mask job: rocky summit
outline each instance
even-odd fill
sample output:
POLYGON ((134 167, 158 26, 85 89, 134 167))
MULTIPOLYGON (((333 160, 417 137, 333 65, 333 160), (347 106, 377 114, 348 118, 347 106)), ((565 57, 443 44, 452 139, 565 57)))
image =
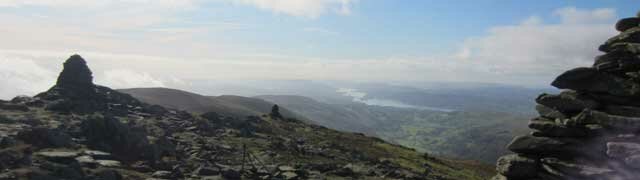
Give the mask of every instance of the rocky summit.
POLYGON ((499 180, 526 180, 530 179, 565 180, 631 180, 640 178, 640 13, 638 17, 624 18, 617 23, 615 28, 621 33, 611 38, 598 48, 606 54, 596 57, 593 67, 581 67, 567 71, 556 78, 551 85, 565 90, 558 95, 542 94, 535 100, 539 104, 536 108, 540 116, 530 121, 529 126, 533 131, 530 135, 516 136, 507 148, 514 153, 500 158, 497 163, 498 175, 492 179, 499 180))
POLYGON ((82 56, 74 55, 67 60, 55 86, 34 97, 20 96, 8 101, 0 101, 0 180, 11 179, 68 179, 77 180, 94 179, 109 180, 132 179, 471 179, 486 179, 495 173, 491 169, 475 162, 453 160, 436 157, 361 134, 342 132, 307 123, 282 115, 278 106, 260 116, 249 116, 242 118, 224 116, 222 112, 210 112, 198 114, 142 103, 136 99, 103 86, 93 84, 91 72, 82 56))

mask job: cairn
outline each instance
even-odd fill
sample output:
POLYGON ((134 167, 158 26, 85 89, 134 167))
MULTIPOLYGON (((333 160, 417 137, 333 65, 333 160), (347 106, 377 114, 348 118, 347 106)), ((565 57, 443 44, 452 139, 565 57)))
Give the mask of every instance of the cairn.
POLYGON ((615 25, 620 34, 608 40, 598 49, 606 54, 596 57, 593 67, 582 67, 570 70, 562 74, 553 81, 552 85, 565 90, 558 95, 542 94, 535 100, 538 104, 536 108, 540 116, 531 120, 528 125, 533 131, 530 135, 516 136, 507 148, 516 154, 502 156, 497 163, 498 174, 493 180, 527 180, 531 179, 566 180, 628 180, 640 178, 640 12, 637 17, 624 18, 615 25))
POLYGON ((48 90, 35 96, 36 99, 45 101, 47 111, 48 110, 66 113, 89 114, 96 112, 108 112, 117 115, 124 115, 132 109, 143 106, 143 104, 129 95, 121 93, 106 87, 93 84, 93 78, 92 73, 86 62, 81 56, 76 54, 69 57, 65 62, 55 85, 48 90))

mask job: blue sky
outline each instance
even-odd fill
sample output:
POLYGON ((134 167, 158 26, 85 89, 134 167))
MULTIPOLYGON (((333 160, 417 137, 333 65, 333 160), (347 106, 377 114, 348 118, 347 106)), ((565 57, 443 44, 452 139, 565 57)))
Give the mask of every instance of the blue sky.
POLYGON ((395 82, 408 84, 440 81, 501 83, 544 88, 559 73, 577 66, 589 66, 599 52, 595 49, 598 45, 617 33, 613 27, 618 18, 636 16, 638 0, 561 1, 557 0, 540 0, 536 1, 474 0, 421 1, 405 0, 104 0, 87 1, 67 0, 0 0, 0 20, 3 24, 0 35, 0 83, 7 86, 0 87, 0 97, 39 92, 52 84, 63 60, 75 52, 83 55, 93 68, 97 82, 117 88, 155 86, 189 88, 191 80, 284 80, 291 79, 395 82))

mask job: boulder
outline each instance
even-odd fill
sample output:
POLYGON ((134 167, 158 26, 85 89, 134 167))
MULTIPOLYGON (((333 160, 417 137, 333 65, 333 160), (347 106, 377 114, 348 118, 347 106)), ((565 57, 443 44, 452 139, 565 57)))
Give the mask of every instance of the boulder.
POLYGON ((520 156, 515 154, 503 156, 499 158, 496 165, 498 173, 499 173, 510 178, 520 178, 524 179, 528 178, 535 177, 538 167, 538 161, 534 159, 529 158, 520 156))
POLYGON ((632 18, 625 18, 618 21, 615 26, 616 30, 623 32, 634 27, 638 27, 640 24, 640 18, 634 17, 630 17, 632 18))

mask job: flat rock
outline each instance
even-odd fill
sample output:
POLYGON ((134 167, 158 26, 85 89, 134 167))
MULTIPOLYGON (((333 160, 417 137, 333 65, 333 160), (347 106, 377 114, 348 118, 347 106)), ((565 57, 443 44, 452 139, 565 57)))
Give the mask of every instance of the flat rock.
POLYGON ((512 141, 507 147, 510 150, 517 153, 532 154, 544 153, 555 152, 561 152, 572 151, 569 149, 567 147, 570 143, 556 139, 552 138, 545 137, 525 136, 516 136, 512 141))
POLYGON ((75 158, 76 161, 82 164, 96 164, 95 158, 94 160, 91 156, 80 156, 75 158))
POLYGON ((552 120, 543 118, 534 118, 529 122, 528 127, 532 129, 538 130, 539 133, 550 137, 583 137, 588 135, 588 130, 581 128, 570 128, 556 122, 552 120))
POLYGON ((535 177, 538 167, 538 162, 534 159, 524 157, 514 154, 508 155, 500 157, 497 162, 497 171, 501 174, 508 177, 513 178, 526 178, 535 177))
POLYGON ((555 79, 552 83, 553 86, 562 89, 569 89, 578 91, 593 92, 605 93, 609 93, 613 95, 624 96, 633 96, 636 92, 629 89, 627 87, 631 86, 633 82, 625 81, 627 80, 608 74, 602 73, 594 68, 581 67, 570 70, 562 74, 555 79))
POLYGON ((283 171, 295 171, 295 168, 294 168, 290 166, 280 166, 279 165, 278 170, 283 171))
POLYGON ((120 167, 121 165, 122 164, 118 161, 112 160, 96 160, 96 164, 97 162, 100 166, 109 167, 120 167))
POLYGON ((48 160, 53 162, 64 163, 69 163, 75 161, 75 158, 78 157, 79 153, 78 152, 68 151, 46 151, 44 152, 37 152, 36 155, 39 156, 40 156, 48 160))
POLYGON ((611 129, 623 132, 630 132, 640 130, 640 118, 636 117, 631 117, 612 115, 598 111, 586 110, 565 122, 565 126, 566 125, 570 127, 579 126, 583 126, 587 124, 597 124, 609 129, 611 129))
POLYGON ((595 109, 599 107, 599 103, 584 95, 578 93, 574 91, 564 91, 557 95, 545 94, 547 93, 541 95, 536 98, 537 103, 547 107, 561 112, 572 113, 580 112, 584 109, 595 109))
POLYGON ((111 153, 104 152, 100 151, 92 150, 84 150, 82 154, 90 156, 95 159, 109 160, 114 157, 112 157, 111 153))
POLYGON ((157 171, 152 174, 152 177, 156 178, 160 178, 167 179, 171 178, 171 172, 167 171, 157 171))

